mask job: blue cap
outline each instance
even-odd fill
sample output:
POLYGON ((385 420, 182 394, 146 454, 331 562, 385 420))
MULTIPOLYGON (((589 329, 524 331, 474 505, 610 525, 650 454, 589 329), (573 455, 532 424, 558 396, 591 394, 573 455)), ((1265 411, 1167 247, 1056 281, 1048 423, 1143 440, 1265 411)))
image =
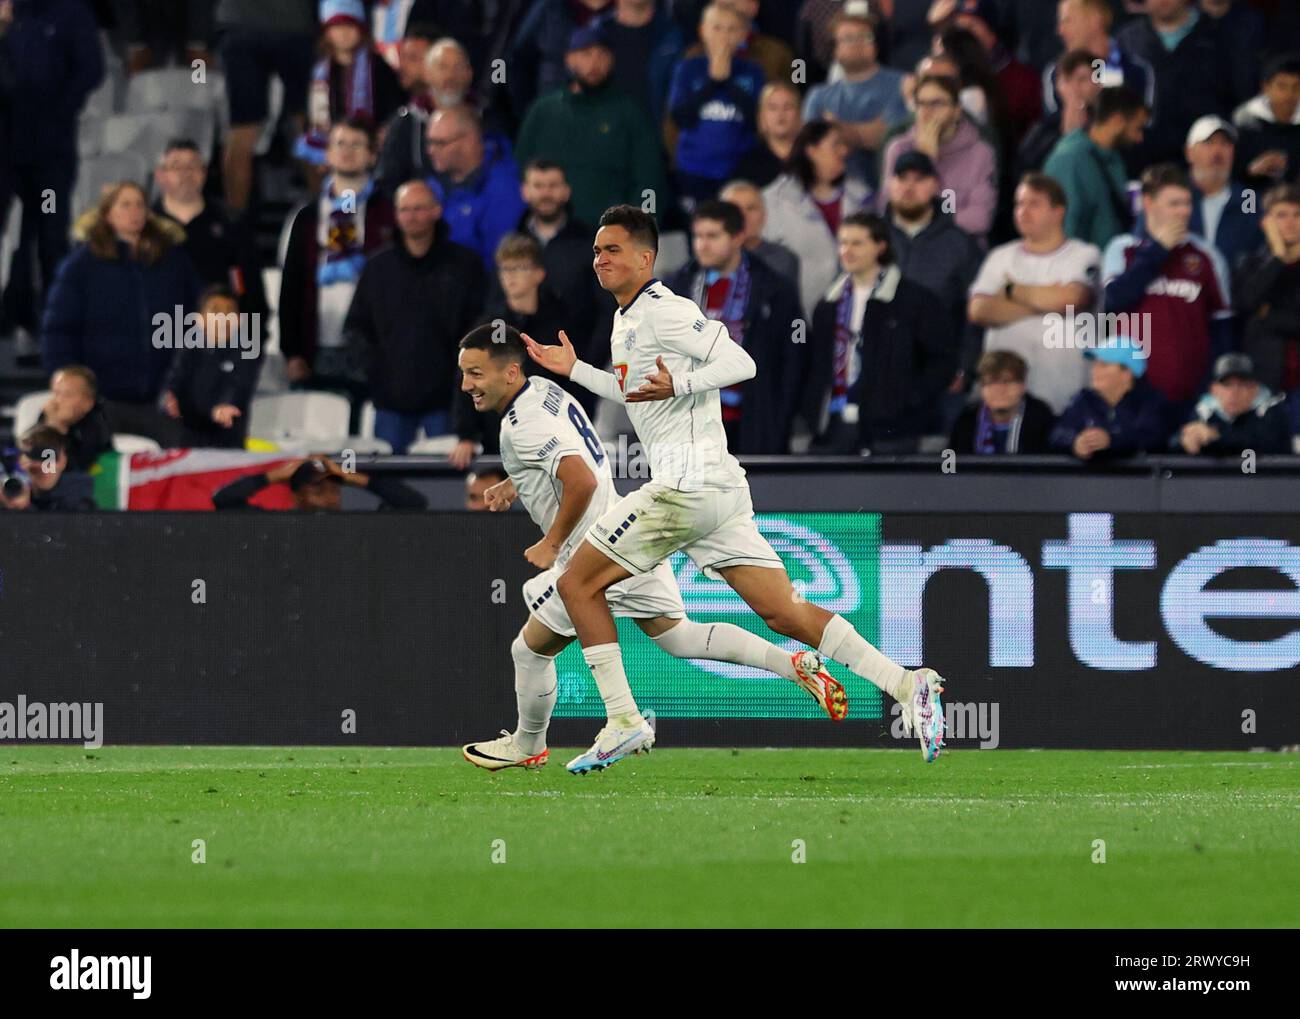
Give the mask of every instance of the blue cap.
POLYGON ((319 22, 324 27, 343 22, 353 22, 364 28, 367 23, 364 7, 361 0, 323 0, 319 5, 319 22))
POLYGON ((594 21, 582 27, 576 29, 571 33, 566 53, 580 50, 595 46, 602 46, 608 48, 609 44, 605 37, 599 21, 594 21))
POLYGON ((1136 378, 1140 378, 1146 371, 1148 358, 1143 350, 1128 336, 1116 336, 1107 341, 1105 345, 1089 348, 1084 351, 1085 358, 1128 367, 1136 378))

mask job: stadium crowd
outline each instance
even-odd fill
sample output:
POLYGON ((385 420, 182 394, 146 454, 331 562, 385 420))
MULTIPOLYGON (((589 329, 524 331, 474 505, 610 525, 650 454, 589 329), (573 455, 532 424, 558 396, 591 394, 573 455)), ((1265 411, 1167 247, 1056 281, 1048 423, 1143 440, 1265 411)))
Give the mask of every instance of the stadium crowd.
MULTIPOLYGON (((460 394, 455 344, 474 325, 500 320, 549 342, 564 328, 585 360, 607 366, 614 301, 595 284, 590 247, 602 210, 626 202, 656 215, 664 244, 660 276, 743 344, 759 367, 756 377, 721 394, 729 446, 739 454, 906 452, 948 448, 967 454, 1064 453, 1090 462, 1147 451, 1218 455, 1291 453, 1300 421, 1300 4, 1257 0, 347 0, 0 0, 0 236, 12 203, 23 225, 5 277, 3 333, 33 337, 52 390, 37 431, 19 436, 20 456, 65 458, 70 473, 85 469, 119 432, 150 437, 165 447, 242 447, 267 352, 251 357, 234 315, 268 318, 289 388, 333 392, 374 408, 373 434, 401 454, 420 436, 456 436, 449 455, 458 468, 496 447, 496 423, 460 394), (105 76, 105 39, 132 76, 175 62, 224 72, 225 107, 216 136, 168 140, 144 178, 115 180, 74 210, 82 110, 105 76), (254 236, 268 171, 281 169, 299 201, 273 253, 254 236), (194 342, 158 344, 154 316, 192 313, 194 342), (262 285, 266 267, 280 269, 278 298, 262 285)), ((559 379, 594 413, 595 397, 559 379)))

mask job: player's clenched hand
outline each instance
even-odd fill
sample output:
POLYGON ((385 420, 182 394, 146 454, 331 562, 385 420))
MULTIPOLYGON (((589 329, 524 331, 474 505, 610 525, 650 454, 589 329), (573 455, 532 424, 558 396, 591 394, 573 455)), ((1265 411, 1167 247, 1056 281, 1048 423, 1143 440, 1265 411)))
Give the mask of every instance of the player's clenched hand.
POLYGON ((494 512, 508 510, 516 497, 517 493, 513 483, 509 478, 486 489, 484 493, 484 499, 488 510, 494 512))
POLYGON ((625 396, 626 402, 634 402, 653 401, 669 399, 675 396, 672 377, 664 363, 661 355, 656 360, 658 371, 654 374, 646 376, 646 380, 636 391, 628 392, 625 396))
POLYGON ((560 548, 544 537, 536 543, 525 550, 524 555, 529 562, 540 569, 545 570, 554 565, 560 548))
POLYGON ((558 334, 559 345, 540 344, 527 334, 520 335, 531 358, 541 366, 563 377, 569 377, 577 360, 576 351, 565 333, 562 329, 558 334))

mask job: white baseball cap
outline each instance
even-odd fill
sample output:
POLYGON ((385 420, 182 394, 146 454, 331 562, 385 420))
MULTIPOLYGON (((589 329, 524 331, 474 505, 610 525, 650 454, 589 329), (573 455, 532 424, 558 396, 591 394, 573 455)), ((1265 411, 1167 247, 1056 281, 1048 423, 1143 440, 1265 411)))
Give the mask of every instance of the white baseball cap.
POLYGON ((1227 134, 1231 141, 1235 144, 1238 138, 1237 130, 1232 124, 1220 117, 1213 115, 1205 115, 1196 120, 1191 127, 1186 138, 1186 145, 1190 146, 1207 141, 1216 133, 1221 131, 1227 134))

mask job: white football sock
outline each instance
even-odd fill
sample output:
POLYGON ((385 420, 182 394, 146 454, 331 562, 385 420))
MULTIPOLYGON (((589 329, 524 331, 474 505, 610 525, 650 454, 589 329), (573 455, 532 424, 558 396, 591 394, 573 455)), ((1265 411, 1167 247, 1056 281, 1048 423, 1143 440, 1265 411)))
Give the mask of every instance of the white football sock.
POLYGON ((911 697, 913 680, 910 672, 893 662, 868 642, 840 615, 836 614, 826 625, 817 649, 822 655, 847 667, 857 675, 866 679, 897 700, 903 701, 911 697))
POLYGON ((639 724, 642 720, 625 674, 619 643, 609 643, 583 648, 583 656, 591 670, 606 709, 609 720, 629 728, 639 724))
POLYGON ((515 685, 518 709, 518 726, 513 735, 516 743, 524 753, 531 755, 539 754, 546 747, 546 734, 557 697, 557 676, 553 658, 538 654, 528 647, 521 630, 510 647, 515 667, 515 685))
POLYGON ((792 681, 796 678, 791 654, 758 636, 736 625, 724 622, 708 624, 701 624, 689 619, 682 619, 676 626, 654 638, 655 642, 669 654, 682 659, 705 659, 729 662, 767 670, 792 681))

